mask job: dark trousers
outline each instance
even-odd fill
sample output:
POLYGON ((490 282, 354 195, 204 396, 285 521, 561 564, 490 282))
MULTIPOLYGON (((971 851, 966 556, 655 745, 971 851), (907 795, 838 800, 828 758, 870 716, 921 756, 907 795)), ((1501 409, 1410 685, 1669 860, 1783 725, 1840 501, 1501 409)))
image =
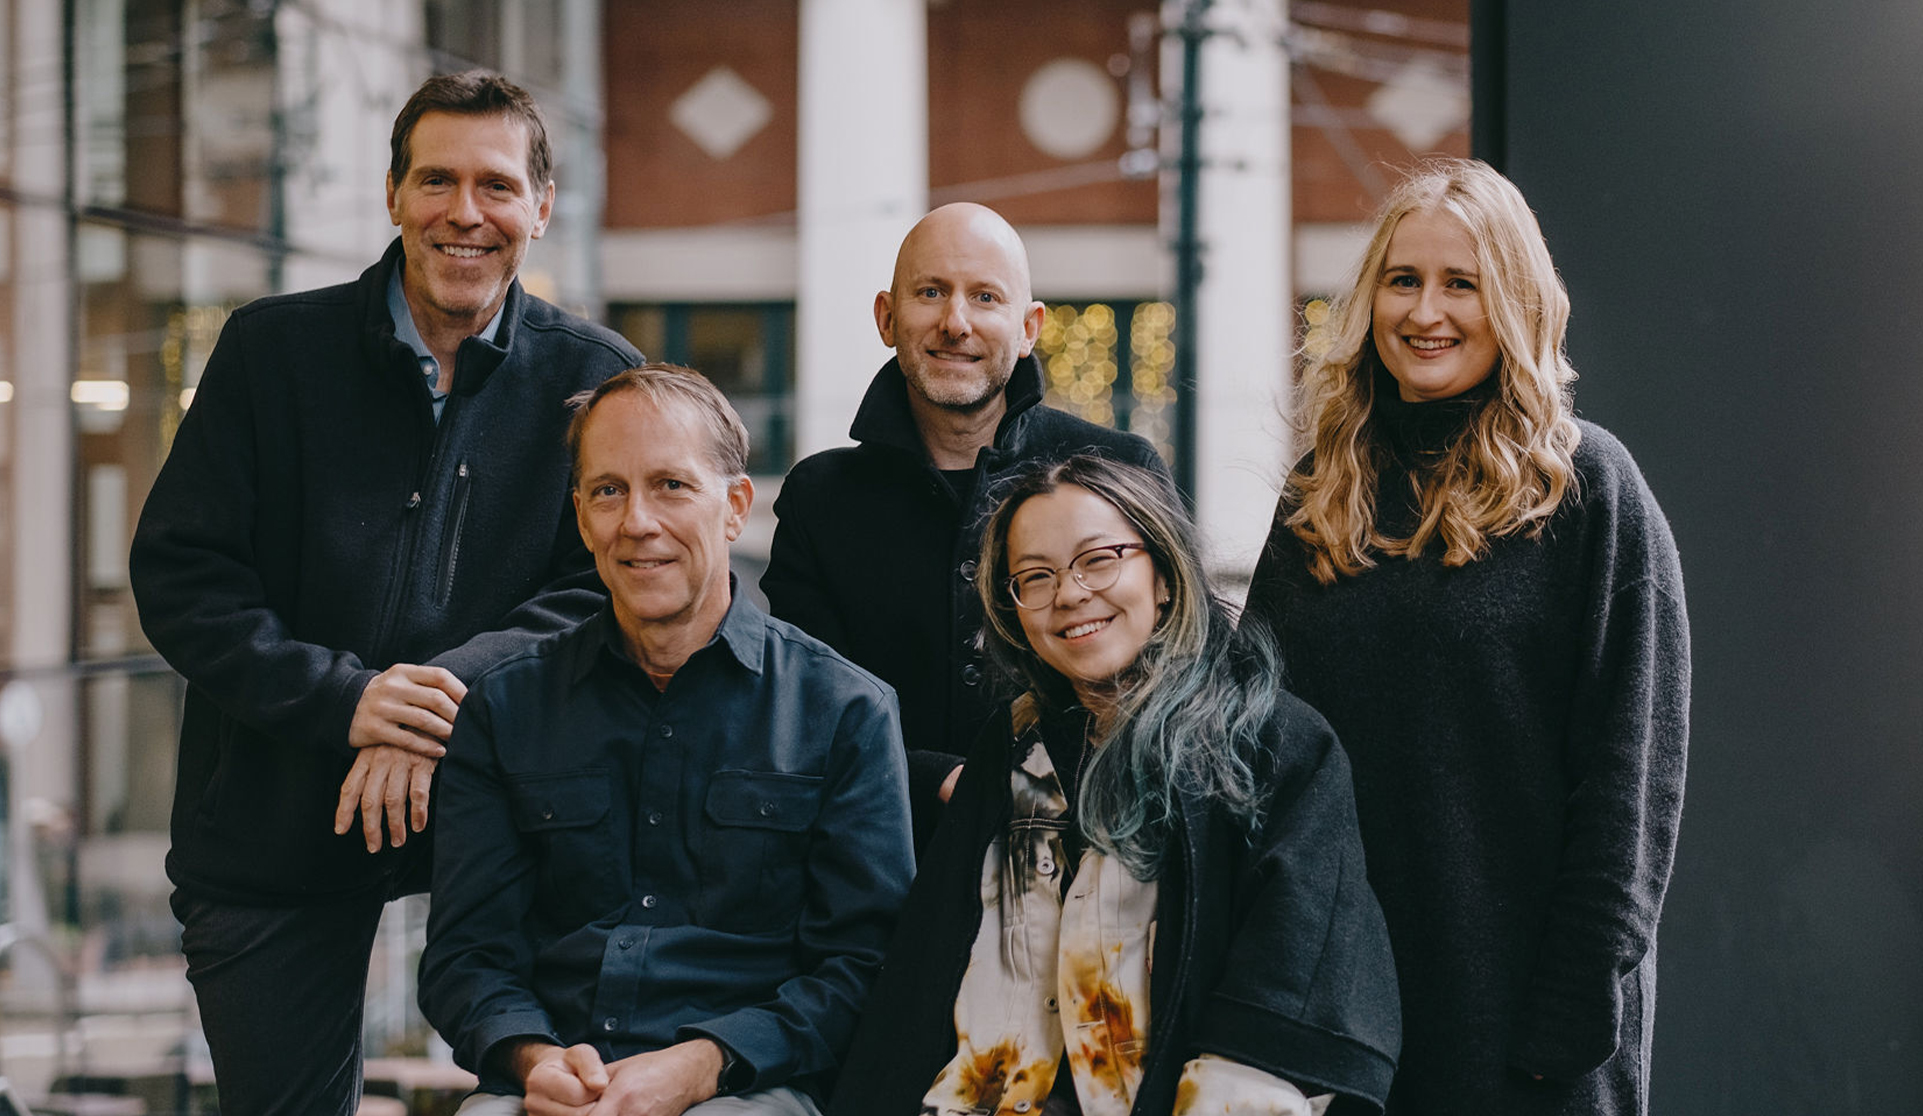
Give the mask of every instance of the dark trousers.
POLYGON ((171 896, 174 913, 184 927, 182 946, 213 1062, 221 1116, 353 1116, 361 1097, 361 1040, 365 990, 372 945, 384 903, 381 892, 314 906, 254 907, 217 902, 177 891, 171 896))

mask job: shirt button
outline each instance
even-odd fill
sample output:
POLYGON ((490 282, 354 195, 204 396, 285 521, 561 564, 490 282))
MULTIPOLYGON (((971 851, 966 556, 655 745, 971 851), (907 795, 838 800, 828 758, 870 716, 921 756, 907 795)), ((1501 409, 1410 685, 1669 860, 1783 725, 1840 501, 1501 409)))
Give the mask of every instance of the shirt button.
POLYGON ((663 738, 670 738, 675 734, 672 725, 666 724, 659 725, 658 734, 663 738))
POLYGON ((603 1022, 603 1027, 604 1031, 612 1032, 617 1028, 617 1019, 614 1017, 606 1017, 603 1022))
POLYGON ((633 937, 622 937, 617 942, 618 949, 625 950, 630 949, 634 943, 633 937))
POLYGON ((648 812, 646 822, 651 826, 659 826, 663 819, 663 813, 657 810, 648 812))
POLYGON ((971 687, 978 685, 981 680, 981 669, 976 665, 971 663, 964 666, 961 671, 961 678, 964 684, 971 687))
POLYGON ((646 909, 654 909, 657 905, 658 901, 656 896, 649 894, 642 897, 640 901, 642 907, 646 909))
POLYGON ((1057 1011, 1058 1005, 1057 997, 1050 995, 1045 1000, 1046 1011, 1053 1012, 1057 1011))
POLYGON ((1027 1113, 1032 1107, 1031 1102, 1024 1100, 1016 1102, 1013 1106, 1013 1111, 1017 1113, 1027 1113))
POLYGON ((553 819, 555 814, 554 808, 550 805, 544 807, 541 814, 541 818, 545 821, 553 819))
POLYGON ((776 804, 770 801, 763 801, 758 808, 758 813, 761 818, 772 818, 777 812, 776 804))
POLYGON ((973 581, 977 571, 977 565, 976 561, 971 559, 961 563, 958 571, 961 577, 966 581, 973 581))

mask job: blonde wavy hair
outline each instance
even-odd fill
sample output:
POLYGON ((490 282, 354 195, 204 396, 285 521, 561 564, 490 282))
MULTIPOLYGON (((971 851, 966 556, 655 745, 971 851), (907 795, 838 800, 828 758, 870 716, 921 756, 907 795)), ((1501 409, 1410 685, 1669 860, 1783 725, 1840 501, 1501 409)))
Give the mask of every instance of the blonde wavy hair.
POLYGON ((1445 566, 1462 566, 1487 554, 1491 539, 1519 533, 1538 534, 1576 482, 1572 456, 1581 434, 1572 416, 1572 385, 1576 375, 1562 348, 1570 305, 1533 214, 1514 185, 1482 161, 1433 158, 1415 167, 1385 201, 1349 292, 1331 312, 1331 347, 1304 372, 1302 412, 1313 438, 1313 458, 1290 478, 1287 524, 1308 548, 1310 573, 1324 585, 1374 566, 1376 552, 1413 558, 1440 537, 1445 566), (1404 539, 1385 534, 1376 522, 1377 489, 1391 457, 1374 412, 1376 384, 1383 367, 1372 334, 1373 303, 1391 237, 1402 218, 1412 213, 1447 214, 1464 223, 1475 249, 1481 300, 1500 350, 1496 390, 1438 462, 1408 477, 1420 510, 1418 526, 1404 539))

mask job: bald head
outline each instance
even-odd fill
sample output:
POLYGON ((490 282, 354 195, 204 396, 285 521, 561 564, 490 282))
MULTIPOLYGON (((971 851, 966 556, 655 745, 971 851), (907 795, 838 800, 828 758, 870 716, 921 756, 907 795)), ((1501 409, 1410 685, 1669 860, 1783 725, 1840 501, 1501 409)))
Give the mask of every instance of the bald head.
POLYGON ((899 249, 890 289, 876 295, 875 316, 883 343, 895 349, 913 399, 942 410, 973 413, 1001 405, 1002 393, 1017 361, 1031 352, 1040 330, 1044 307, 1032 299, 1028 258, 1018 234, 998 213, 974 203, 956 203, 934 210, 914 225, 899 249))
POLYGON ((958 257, 974 257, 1005 270, 1014 300, 1025 303, 1031 299, 1029 263, 1024 244, 1012 226, 994 210, 975 203, 959 202, 942 206, 925 215, 907 234, 898 251, 891 287, 898 294, 921 269, 938 268, 958 257))

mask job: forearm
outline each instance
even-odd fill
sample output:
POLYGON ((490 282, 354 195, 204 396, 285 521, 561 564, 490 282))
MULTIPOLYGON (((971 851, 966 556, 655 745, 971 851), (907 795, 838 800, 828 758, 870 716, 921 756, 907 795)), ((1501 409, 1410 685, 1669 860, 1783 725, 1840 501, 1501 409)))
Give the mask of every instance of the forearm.
POLYGON ((206 615, 161 618, 143 608, 143 629, 170 666, 228 716, 273 741, 349 754, 348 735, 361 694, 377 674, 352 654, 293 639, 278 619, 262 609, 249 609, 216 617, 217 600, 187 610, 207 609, 206 615))
POLYGON ((1578 726, 1567 749, 1577 777, 1565 809, 1563 849, 1511 1055, 1517 1067, 1546 1076, 1573 1077, 1589 1071, 1612 1055, 1619 1044, 1626 986, 1652 946, 1675 851, 1686 763, 1689 672, 1687 630, 1681 600, 1652 582, 1640 579, 1611 596, 1605 625, 1597 637, 1597 667, 1585 680, 1571 723, 1578 726))
POLYGON ((531 984, 535 948, 525 929, 526 916, 534 901, 533 858, 514 823, 505 786, 494 763, 492 721, 484 693, 469 696, 441 767, 434 852, 434 894, 420 966, 419 997, 422 1014, 453 1046, 457 1062, 475 1072, 494 1068, 497 1047, 511 1040, 539 1039, 559 1045, 561 1040, 531 984))

